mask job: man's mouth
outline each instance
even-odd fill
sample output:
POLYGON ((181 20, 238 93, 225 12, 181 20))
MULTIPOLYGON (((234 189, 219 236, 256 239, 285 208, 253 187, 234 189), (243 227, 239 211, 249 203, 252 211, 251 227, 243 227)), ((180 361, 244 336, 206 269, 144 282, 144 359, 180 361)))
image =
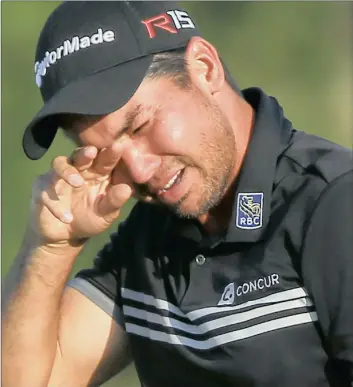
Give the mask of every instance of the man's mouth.
POLYGON ((184 169, 180 170, 179 170, 169 181, 165 186, 163 189, 159 189, 157 192, 157 195, 160 195, 168 191, 178 184, 180 181, 184 171, 184 169))

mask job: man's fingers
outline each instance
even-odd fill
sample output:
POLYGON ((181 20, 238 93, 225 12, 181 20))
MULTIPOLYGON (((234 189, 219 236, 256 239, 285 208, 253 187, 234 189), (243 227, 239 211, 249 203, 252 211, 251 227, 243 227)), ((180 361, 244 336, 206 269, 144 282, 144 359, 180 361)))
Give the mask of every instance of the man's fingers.
POLYGON ((121 157, 124 148, 123 144, 118 142, 114 142, 110 147, 102 149, 98 154, 94 162, 91 170, 100 175, 109 175, 119 161, 121 157))
POLYGON ((130 186, 126 184, 118 184, 120 185, 110 186, 110 187, 105 195, 99 200, 97 208, 98 208, 98 215, 103 217, 107 222, 113 221, 119 214, 121 208, 132 195, 132 190, 130 186))
POLYGON ((78 170, 73 166, 69 162, 68 158, 63 156, 59 156, 54 159, 52 163, 53 173, 53 184, 57 187, 58 193, 62 191, 68 183, 72 187, 79 187, 84 184, 84 180, 78 170), (66 184, 60 184, 61 178, 66 184))
POLYGON ((73 220, 73 216, 69 208, 63 204, 60 200, 58 196, 52 187, 50 187, 46 190, 42 190, 38 198, 43 206, 55 217, 59 220, 65 223, 69 223, 73 220))
POLYGON ((87 146, 85 147, 81 147, 76 149, 71 156, 69 160, 69 163, 73 165, 78 171, 83 171, 91 167, 95 158, 96 158, 98 151, 96 147, 92 146, 87 146))

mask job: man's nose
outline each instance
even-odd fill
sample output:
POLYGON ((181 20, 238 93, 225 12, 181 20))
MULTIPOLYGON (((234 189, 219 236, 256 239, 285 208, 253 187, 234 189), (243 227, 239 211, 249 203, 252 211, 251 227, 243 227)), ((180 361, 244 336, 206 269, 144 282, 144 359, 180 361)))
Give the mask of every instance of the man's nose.
POLYGON ((143 151, 131 143, 125 144, 125 148, 122 154, 122 159, 133 181, 138 184, 143 184, 149 181, 160 165, 161 163, 161 157, 157 155, 150 154, 143 151))

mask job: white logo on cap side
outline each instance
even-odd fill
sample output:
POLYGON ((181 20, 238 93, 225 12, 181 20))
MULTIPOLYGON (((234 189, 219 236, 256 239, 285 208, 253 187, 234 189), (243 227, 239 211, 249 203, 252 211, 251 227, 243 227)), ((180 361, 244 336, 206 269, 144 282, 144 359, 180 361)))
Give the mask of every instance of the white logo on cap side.
POLYGON ((34 67, 36 83, 39 88, 42 84, 42 77, 46 75, 47 71, 47 68, 54 64, 63 57, 69 55, 82 49, 88 48, 89 46, 94 45, 113 42, 115 39, 115 35, 114 31, 110 30, 104 31, 100 28, 98 28, 97 32, 96 32, 90 36, 74 36, 70 39, 65 40, 63 43, 54 50, 49 52, 47 51, 44 58, 40 62, 36 62, 34 67))

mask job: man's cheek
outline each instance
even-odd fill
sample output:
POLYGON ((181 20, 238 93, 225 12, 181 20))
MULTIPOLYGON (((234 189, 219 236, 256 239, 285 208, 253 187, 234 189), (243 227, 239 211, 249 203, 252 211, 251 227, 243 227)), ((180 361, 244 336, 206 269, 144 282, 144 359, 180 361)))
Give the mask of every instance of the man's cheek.
POLYGON ((165 153, 179 153, 180 149, 185 146, 185 140, 190 138, 190 132, 188 136, 185 136, 186 129, 183 121, 178 114, 174 113, 170 113, 165 120, 161 121, 156 129, 155 136, 154 138, 159 148, 161 147, 171 151, 165 153))

